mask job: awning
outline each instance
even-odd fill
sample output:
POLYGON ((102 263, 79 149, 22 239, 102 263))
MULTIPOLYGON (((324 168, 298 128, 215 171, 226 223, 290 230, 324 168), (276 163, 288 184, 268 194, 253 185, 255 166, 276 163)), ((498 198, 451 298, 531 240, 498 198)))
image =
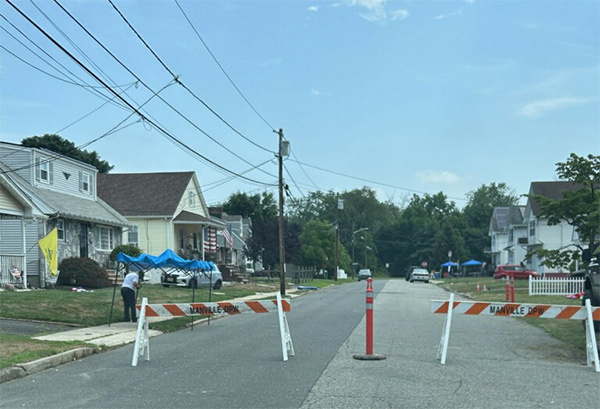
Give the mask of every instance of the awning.
POLYGON ((200 270, 211 271, 216 269, 213 263, 200 260, 188 260, 184 259, 169 249, 168 249, 159 256, 154 256, 147 254, 143 254, 138 257, 131 257, 122 253, 118 253, 117 260, 128 265, 131 271, 144 271, 151 268, 179 268, 187 270, 200 270))

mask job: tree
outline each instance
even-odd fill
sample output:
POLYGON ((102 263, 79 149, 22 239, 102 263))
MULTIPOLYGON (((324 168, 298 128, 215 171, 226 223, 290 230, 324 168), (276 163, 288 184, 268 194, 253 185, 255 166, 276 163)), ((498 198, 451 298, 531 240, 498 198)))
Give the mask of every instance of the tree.
POLYGON ((586 157, 571 153, 570 157, 564 162, 558 162, 556 166, 557 174, 561 180, 573 182, 573 189, 563 191, 563 199, 553 200, 541 195, 530 195, 530 199, 537 201, 540 209, 539 218, 547 218, 548 226, 557 225, 564 221, 575 227, 580 243, 575 249, 567 248, 555 250, 539 249, 527 254, 529 260, 535 253, 543 260, 542 264, 548 267, 565 267, 575 260, 580 259, 584 250, 594 252, 596 248, 596 238, 600 231, 600 195, 598 191, 600 187, 600 156, 590 154, 586 157))
MULTIPOLYGON (((332 273, 335 269, 335 233, 334 226, 329 223, 322 221, 314 220, 307 223, 300 237, 302 245, 302 259, 305 265, 312 265, 318 268, 327 269, 332 273)), ((338 246, 338 260, 340 268, 348 269, 350 265, 350 257, 343 246, 338 246)))
POLYGON ((76 147, 74 143, 63 138, 55 134, 44 134, 42 137, 36 136, 25 138, 20 142, 23 146, 35 148, 43 148, 80 161, 91 165, 97 168, 99 173, 109 173, 114 167, 104 160, 101 160, 97 152, 94 151, 90 152, 76 147))

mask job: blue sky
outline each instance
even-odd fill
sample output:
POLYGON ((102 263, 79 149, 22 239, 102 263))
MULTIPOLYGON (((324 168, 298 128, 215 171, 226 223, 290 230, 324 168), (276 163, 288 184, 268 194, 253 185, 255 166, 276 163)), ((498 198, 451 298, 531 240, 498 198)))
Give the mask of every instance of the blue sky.
MULTIPOLYGON (((275 193, 277 166, 274 156, 279 138, 272 130, 282 128, 294 152, 286 162, 285 179, 296 199, 314 190, 349 190, 367 185, 376 190, 379 198, 401 204, 414 192, 436 193, 442 191, 461 207, 467 194, 484 184, 505 182, 518 194, 526 194, 531 181, 555 180, 555 162, 564 161, 572 151, 580 155, 600 153, 600 1, 396 1, 386 0, 308 1, 177 1, 199 34, 249 105, 228 80, 173 0, 150 1, 113 0, 115 5, 170 71, 198 98, 179 84, 171 84, 159 93, 179 114, 155 97, 142 107, 145 115, 173 137, 223 167, 252 180, 230 179, 230 175, 181 149, 154 126, 134 114, 114 132, 87 146, 115 166, 115 173, 195 170, 209 204, 216 204, 238 190, 254 193, 266 189, 275 193)), ((0 9, 6 19, 0 19, 0 140, 19 143, 25 137, 55 132, 81 146, 100 137, 131 115, 131 110, 107 102, 88 87, 100 85, 7 3, 2 2, 0 9), (36 48, 15 27, 41 48, 36 48)), ((58 1, 151 90, 147 88, 105 52, 51 0, 15 1, 16 6, 136 108, 174 79, 119 16, 108 0, 58 1)), ((114 97, 106 89, 95 88, 109 98, 114 97)))

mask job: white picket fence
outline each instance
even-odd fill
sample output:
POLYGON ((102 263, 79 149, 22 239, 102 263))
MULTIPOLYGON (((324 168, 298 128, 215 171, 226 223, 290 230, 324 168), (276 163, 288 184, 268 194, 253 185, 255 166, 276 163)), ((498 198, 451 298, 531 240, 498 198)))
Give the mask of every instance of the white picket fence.
POLYGON ((583 292, 585 279, 581 278, 562 277, 558 278, 532 278, 530 275, 529 280, 529 295, 564 295, 577 294, 583 292))

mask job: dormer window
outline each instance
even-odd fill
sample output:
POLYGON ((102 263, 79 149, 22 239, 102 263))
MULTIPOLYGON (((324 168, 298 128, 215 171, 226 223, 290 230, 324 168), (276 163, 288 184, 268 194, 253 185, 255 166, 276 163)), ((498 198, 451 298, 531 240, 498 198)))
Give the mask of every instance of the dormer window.
POLYGON ((90 191, 91 177, 89 173, 85 172, 81 172, 80 185, 80 190, 85 193, 90 193, 90 191))
POLYGON ((46 183, 49 183, 49 163, 46 161, 41 161, 39 165, 40 173, 40 180, 46 183))

